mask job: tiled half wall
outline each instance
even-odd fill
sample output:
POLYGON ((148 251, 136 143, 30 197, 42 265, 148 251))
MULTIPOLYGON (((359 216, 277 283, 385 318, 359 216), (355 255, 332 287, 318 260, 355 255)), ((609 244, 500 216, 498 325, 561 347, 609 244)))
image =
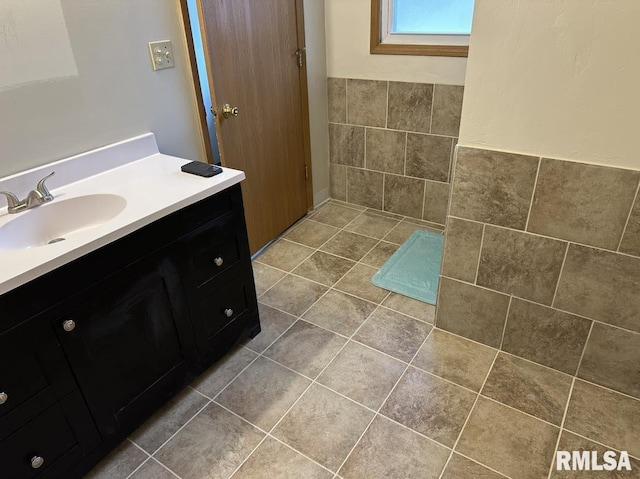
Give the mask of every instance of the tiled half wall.
POLYGON ((456 162, 436 318, 438 327, 552 368, 640 399, 640 224, 639 171, 478 149, 460 147, 456 162))
POLYGON ((330 192, 332 198, 375 209, 387 211, 444 225, 450 192, 451 160, 458 136, 463 93, 463 86, 334 78, 329 78, 330 192))

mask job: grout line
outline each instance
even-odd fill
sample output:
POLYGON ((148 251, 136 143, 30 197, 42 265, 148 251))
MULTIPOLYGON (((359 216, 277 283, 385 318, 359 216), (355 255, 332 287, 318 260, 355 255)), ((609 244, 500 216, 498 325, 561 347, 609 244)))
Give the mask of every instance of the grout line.
POLYGON ((598 250, 619 255, 638 260, 640 256, 622 252, 589 244, 576 242, 576 241, 559 238, 524 230, 489 223, 485 223, 481 221, 469 219, 454 215, 448 215, 453 218, 471 222, 478 223, 497 228, 538 237, 556 241, 556 242, 569 243, 587 248, 598 250))
POLYGON ((176 477, 176 478, 180 479, 180 476, 175 472, 163 463, 153 457, 152 457, 146 462, 152 461, 157 464, 170 473, 176 477))
POLYGON ((133 445, 136 448, 142 451, 147 457, 125 477, 128 479, 132 477, 136 472, 143 468, 145 464, 146 464, 151 460, 152 460, 151 456, 143 449, 132 441, 130 438, 126 438, 123 442, 127 441, 133 445))
POLYGON ((367 129, 365 126, 364 131, 364 136, 363 155, 363 168, 364 170, 368 170, 367 165, 367 129))
MULTIPOLYGON (((448 161, 449 165, 447 175, 447 183, 451 185, 451 189, 453 189, 453 183, 452 179, 453 173, 453 159, 456 141, 454 137, 451 141, 451 145, 449 157, 448 161)), ((449 204, 450 202, 450 197, 449 199, 449 204)))
POLYGON ((581 355, 576 368, 574 376, 577 377, 578 374, 584 357, 586 353, 587 347, 594 327, 594 323, 593 320, 590 326, 589 331, 584 344, 581 355))
POLYGON ((502 350, 505 335, 509 316, 510 311, 514 296, 510 295, 509 300, 508 307, 507 309, 501 336, 500 344, 498 350, 502 350))
MULTIPOLYGON (((168 438, 149 455, 153 458, 156 458, 153 456, 157 453, 178 434, 201 412, 213 402, 209 399, 200 409, 179 428, 168 438)), ((134 444, 136 443, 130 439, 134 444)), ((142 448, 136 444, 138 447, 142 448)))
POLYGON ((455 451, 455 455, 456 454, 487 469, 507 479, 512 479, 511 477, 492 468, 472 458, 465 455, 458 451, 455 451))
POLYGON ((620 248, 630 221, 636 202, 640 201, 640 179, 639 182, 634 199, 631 204, 630 210, 621 235, 620 240, 616 249, 616 252, 620 252, 620 248))
MULTIPOLYGON (((513 295, 516 299, 537 305, 546 308, 571 315, 583 319, 594 322, 632 334, 640 334, 640 331, 634 330, 600 320, 588 317, 575 312, 570 311, 546 304, 536 302, 528 299, 513 295)), ((475 287, 501 295, 507 296, 509 294, 463 280, 440 274, 440 278, 444 278, 456 282, 475 287)))
MULTIPOLYGON (((406 130, 402 130, 394 128, 382 127, 375 126, 369 125, 365 125, 354 123, 348 123, 332 121, 327 122, 331 124, 346 126, 365 127, 373 129, 381 130, 385 130, 397 132, 405 132, 418 135, 427 136, 432 136, 446 138, 455 140, 460 138, 458 136, 435 133, 431 133, 422 131, 406 130)), ((561 161, 566 161, 564 160, 558 160, 561 161)))
POLYGON ((427 180, 423 180, 423 196, 422 200, 421 215, 423 221, 425 216, 426 202, 427 184, 427 180))
POLYGON ((404 370, 377 409, 371 420, 362 433, 338 468, 336 472, 340 471, 369 429, 374 420, 379 416, 386 417, 386 416, 380 414, 380 411, 387 402, 389 398, 405 375, 410 366, 409 365, 415 358, 424 345, 427 340, 431 335, 434 328, 431 329, 421 344, 416 350, 411 359, 404 370))
POLYGON ((576 375, 571 374, 537 362, 531 360, 503 350, 498 350, 501 354, 512 357, 530 364, 543 368, 552 372, 560 374, 567 377, 572 378, 576 375))
POLYGON ((532 414, 500 401, 496 399, 485 395, 480 392, 480 396, 484 399, 488 400, 500 405, 517 412, 544 423, 557 429, 560 429, 560 426, 558 424, 554 424, 546 420, 540 418, 532 414))
MULTIPOLYGON (((609 450, 613 450, 619 452, 623 449, 616 448, 593 439, 583 435, 575 432, 569 429, 564 428, 562 432, 567 432, 571 434, 594 443, 603 447, 609 450)), ((635 456, 627 452, 629 457, 634 459, 640 461, 640 455, 635 456)))
POLYGON ((444 377, 433 372, 422 368, 413 364, 409 364, 409 368, 406 369, 412 368, 417 370, 428 375, 444 381, 450 384, 463 389, 470 392, 474 394, 479 394, 480 391, 477 391, 470 388, 462 385, 444 377))
POLYGON ((435 102, 436 92, 436 83, 432 84, 432 96, 430 108, 429 130, 429 133, 431 133, 432 129, 433 118, 433 114, 435 102))
MULTIPOLYGON (((442 479, 444 473, 462 436, 462 435, 471 416, 476 407, 478 400, 480 397, 480 393, 477 393, 475 400, 469 412, 452 448, 451 447, 451 452, 438 478, 438 479, 442 479)), ((498 354, 496 354, 493 359, 492 363, 487 372, 484 380, 479 390, 482 391, 495 364, 498 354)))
POLYGON ((386 80, 386 92, 385 113, 385 128, 388 128, 389 110, 389 102, 390 82, 386 80))
POLYGON ((347 78, 345 78, 345 124, 348 124, 349 118, 348 98, 348 84, 349 82, 347 78))
POLYGON ((568 242, 566 246, 566 247, 561 267, 552 299, 550 306, 552 306, 555 302, 557 294, 559 287, 566 262, 570 245, 572 243, 568 242))
POLYGON ((560 424, 560 428, 556 442, 556 445, 554 449, 554 452, 549 469, 549 472, 546 479, 550 479, 553 472, 553 467, 555 463, 556 455, 560 442, 562 435, 567 414, 575 382, 575 376, 572 381, 564 410, 563 416, 560 424))
POLYGON ((382 211, 385 211, 385 185, 386 175, 387 174, 383 173, 382 178, 383 179, 382 184, 382 211))
POLYGON ((405 132, 404 152, 403 169, 403 176, 407 177, 407 160, 408 140, 408 133, 405 132))
POLYGON ((481 239, 481 241, 478 255, 478 259, 476 268, 476 272, 473 284, 477 284, 477 281, 479 273, 480 263, 484 241, 486 225, 483 223, 481 239))
POLYGON ((529 208, 525 224, 524 231, 527 231, 528 227, 533 206, 533 202, 537 186, 542 159, 540 156, 538 160, 537 170, 531 195, 529 208))

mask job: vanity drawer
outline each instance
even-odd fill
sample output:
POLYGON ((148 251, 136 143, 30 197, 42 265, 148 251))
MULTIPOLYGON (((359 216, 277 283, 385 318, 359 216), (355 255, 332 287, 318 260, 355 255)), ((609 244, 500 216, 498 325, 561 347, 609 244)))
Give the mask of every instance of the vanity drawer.
POLYGON ((195 308, 195 315, 204 335, 205 338, 211 338, 226 326, 244 313, 248 308, 250 303, 249 288, 243 278, 238 278, 233 280, 199 303, 195 308))
MULTIPOLYGON (((182 254, 186 258, 185 265, 186 269, 185 273, 191 293, 203 287, 209 282, 238 263, 241 257, 241 240, 237 233, 237 218, 235 214, 230 213, 206 225, 178 243, 182 254)), ((207 294, 198 292, 197 295, 207 294)))
POLYGON ((0 440, 12 430, 33 417, 58 399, 63 397, 75 388, 75 383, 55 337, 48 329, 28 324, 13 329, 0 336, 0 440))
POLYGON ((10 348, 5 342, 0 353, 0 418, 4 417, 18 407, 48 388, 49 384, 33 352, 29 350, 21 350, 10 348))
POLYGON ((74 432, 66 417, 60 404, 56 404, 28 423, 0 444, 0 461, 5 477, 18 478, 29 478, 34 477, 46 471, 65 455, 78 446, 74 432))

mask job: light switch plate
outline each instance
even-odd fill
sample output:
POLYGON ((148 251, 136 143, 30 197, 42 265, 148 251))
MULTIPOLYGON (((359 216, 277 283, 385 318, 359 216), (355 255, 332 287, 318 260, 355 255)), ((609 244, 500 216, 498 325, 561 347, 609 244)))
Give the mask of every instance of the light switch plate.
POLYGON ((166 40, 162 41, 148 42, 150 52, 153 70, 157 70, 169 68, 174 68, 174 60, 171 42, 170 40, 166 40))

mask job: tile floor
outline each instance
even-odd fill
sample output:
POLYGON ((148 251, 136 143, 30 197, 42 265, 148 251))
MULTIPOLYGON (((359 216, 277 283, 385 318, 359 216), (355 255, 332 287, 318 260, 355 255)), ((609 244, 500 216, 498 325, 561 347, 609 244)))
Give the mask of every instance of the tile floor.
POLYGON ((493 478, 532 479, 545 478, 640 477, 640 461, 632 458, 633 471, 621 473, 556 472, 551 464, 556 450, 628 450, 631 455, 640 458, 640 401, 432 327, 434 307, 376 288, 368 280, 415 228, 429 225, 393 215, 383 215, 332 201, 303 219, 255 260, 254 266, 263 332, 225 357, 155 415, 87 476, 93 478, 194 478, 347 478, 493 478))

